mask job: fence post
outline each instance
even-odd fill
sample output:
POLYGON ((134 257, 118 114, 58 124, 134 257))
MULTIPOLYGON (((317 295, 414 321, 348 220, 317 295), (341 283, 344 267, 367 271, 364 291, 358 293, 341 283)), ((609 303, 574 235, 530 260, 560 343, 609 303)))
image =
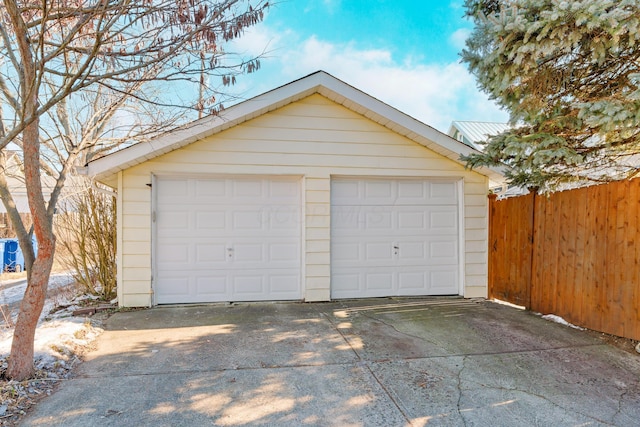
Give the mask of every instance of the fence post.
POLYGON ((535 272, 534 267, 536 267, 535 259, 536 229, 536 201, 538 188, 530 188, 529 190, 532 195, 532 202, 530 220, 531 227, 530 244, 530 273, 529 271, 530 276, 528 282, 526 299, 525 303, 525 307, 528 311, 532 309, 532 295, 535 272))
POLYGON ((488 268, 487 295, 489 299, 494 299, 494 283, 495 279, 494 274, 495 266, 494 268, 495 256, 493 255, 494 241, 494 230, 495 224, 494 213, 495 205, 497 198, 496 194, 492 193, 488 195, 489 204, 488 221, 489 226, 488 227, 488 268))

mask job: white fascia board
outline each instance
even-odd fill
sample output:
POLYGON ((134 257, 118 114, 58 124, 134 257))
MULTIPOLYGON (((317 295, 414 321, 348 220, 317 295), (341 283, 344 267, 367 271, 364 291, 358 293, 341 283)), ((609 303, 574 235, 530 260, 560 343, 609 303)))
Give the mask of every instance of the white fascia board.
POLYGON ((301 99, 317 91, 314 82, 301 79, 233 106, 217 115, 204 118, 165 133, 154 139, 136 144, 93 161, 88 164, 88 174, 99 179, 106 179, 120 171, 180 148, 241 123, 255 117, 301 99))

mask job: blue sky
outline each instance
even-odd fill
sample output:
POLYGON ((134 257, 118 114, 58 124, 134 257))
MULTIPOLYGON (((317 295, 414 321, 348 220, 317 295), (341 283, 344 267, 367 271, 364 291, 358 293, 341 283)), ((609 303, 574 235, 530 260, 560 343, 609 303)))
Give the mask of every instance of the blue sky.
POLYGON ((252 28, 240 39, 227 47, 247 56, 267 52, 258 73, 240 78, 233 90, 245 97, 251 97, 321 69, 420 120, 446 133, 452 120, 507 121, 507 114, 500 110, 477 89, 475 80, 459 60, 459 53, 471 28, 471 23, 463 19, 463 0, 280 0, 270 8, 263 22, 252 28))

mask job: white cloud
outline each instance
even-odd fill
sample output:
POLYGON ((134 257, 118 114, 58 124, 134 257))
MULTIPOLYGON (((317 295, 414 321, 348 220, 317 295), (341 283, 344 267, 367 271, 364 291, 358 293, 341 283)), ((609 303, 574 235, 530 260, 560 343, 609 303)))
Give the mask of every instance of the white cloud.
POLYGON ((475 80, 461 63, 437 64, 420 64, 407 60, 400 64, 393 60, 390 52, 383 50, 360 50, 350 45, 336 45, 311 37, 294 48, 290 49, 281 57, 282 71, 290 80, 321 69, 414 117, 442 131, 446 131, 452 120, 471 120, 506 121, 507 117, 476 88, 475 80))
POLYGON ((285 35, 271 34, 267 26, 252 27, 241 43, 249 52, 260 53, 268 44, 269 58, 263 60, 263 69, 252 77, 242 77, 235 89, 249 96, 253 96, 319 70, 323 70, 390 105, 442 131, 447 131, 452 120, 507 121, 507 114, 501 111, 477 89, 475 79, 470 75, 465 66, 457 62, 445 64, 418 63, 414 58, 402 58, 402 63, 393 59, 391 52, 383 49, 359 49, 353 44, 335 44, 312 37, 300 41, 293 32, 285 35))
POLYGON ((267 53, 283 44, 283 38, 288 38, 288 33, 278 33, 271 31, 265 24, 247 28, 241 37, 234 39, 225 46, 225 51, 232 52, 247 57, 256 57, 267 53))
POLYGON ((449 43, 454 47, 459 50, 463 49, 465 46, 465 42, 471 34, 472 30, 467 28, 461 28, 453 32, 449 38, 449 43))

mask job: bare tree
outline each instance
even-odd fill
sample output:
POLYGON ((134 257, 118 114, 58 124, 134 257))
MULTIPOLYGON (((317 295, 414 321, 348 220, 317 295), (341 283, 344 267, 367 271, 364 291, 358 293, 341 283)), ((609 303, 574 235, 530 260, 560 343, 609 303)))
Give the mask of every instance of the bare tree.
MULTIPOLYGON (((0 176, 0 196, 12 221, 25 254, 28 284, 18 315, 6 376, 20 381, 33 374, 33 341, 37 322, 43 306, 55 248, 55 238, 52 226, 54 212, 66 179, 78 160, 110 150, 112 145, 103 143, 110 138, 121 143, 126 137, 126 132, 108 127, 126 105, 153 105, 166 108, 181 107, 203 108, 204 103, 215 108, 215 89, 201 84, 208 78, 221 77, 224 84, 234 81, 236 72, 253 72, 260 64, 254 60, 231 60, 223 48, 226 42, 241 35, 244 29, 261 21, 268 3, 260 0, 148 0, 133 2, 125 0, 3 0, 0 10, 0 51, 3 59, 0 68, 0 150, 13 141, 21 147, 27 193, 38 250, 37 258, 30 248, 30 233, 21 221, 10 192, 0 176), (82 105, 88 94, 107 93, 110 120, 102 120, 90 110, 78 115, 83 123, 79 133, 71 131, 72 121, 69 116, 70 105, 82 105), (197 107, 182 99, 162 97, 166 88, 185 87, 192 83, 198 96, 197 107), (43 174, 54 179, 50 197, 45 200, 42 184, 43 174), (205 96, 197 88, 206 90, 205 96)), ((103 97, 90 98, 100 103, 103 97)), ((119 117, 126 121, 129 115, 119 117)))
POLYGON ((54 223, 59 245, 62 251, 57 250, 58 260, 71 271, 74 279, 84 293, 94 295, 103 300, 109 301, 115 297, 116 291, 116 205, 114 196, 97 185, 93 185, 87 177, 80 177, 74 184, 74 190, 65 200, 65 210, 56 216, 54 223))

